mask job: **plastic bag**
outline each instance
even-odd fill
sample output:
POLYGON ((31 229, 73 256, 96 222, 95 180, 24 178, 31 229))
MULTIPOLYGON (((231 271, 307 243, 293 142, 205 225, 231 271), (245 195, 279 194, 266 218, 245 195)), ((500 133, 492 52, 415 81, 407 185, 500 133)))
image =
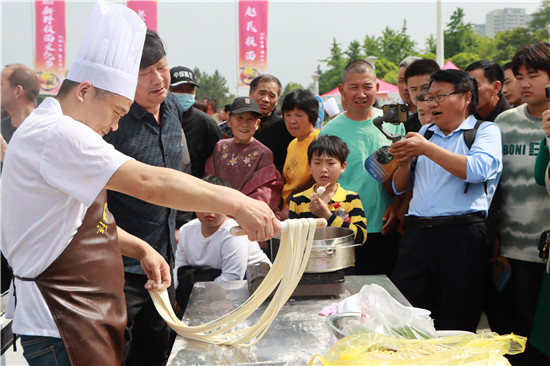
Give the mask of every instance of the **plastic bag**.
POLYGON ((317 354, 310 362, 310 365, 360 365, 364 366, 377 365, 475 365, 486 365, 497 366, 510 364, 503 354, 516 354, 524 351, 527 338, 512 334, 501 336, 496 333, 470 334, 428 339, 413 339, 394 338, 374 333, 365 333, 348 336, 340 340, 331 347, 324 358, 317 354))
POLYGON ((414 308, 407 307, 401 304, 390 295, 385 289, 380 286, 375 284, 363 286, 360 292, 360 298, 361 320, 348 325, 349 328, 343 330, 348 334, 369 332, 373 332, 397 338, 421 339, 438 337, 432 319, 430 318, 428 310, 423 313, 416 312, 414 308))

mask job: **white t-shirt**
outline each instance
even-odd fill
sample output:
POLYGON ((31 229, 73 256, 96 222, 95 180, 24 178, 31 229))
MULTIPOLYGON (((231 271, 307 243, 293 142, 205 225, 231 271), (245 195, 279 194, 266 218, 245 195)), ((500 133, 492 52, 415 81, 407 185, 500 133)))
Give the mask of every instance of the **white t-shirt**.
MULTIPOLYGON (((6 154, 2 178, 1 201, 2 220, 1 225, 1 239, 2 251, 12 267, 15 274, 21 277, 35 277, 44 271, 66 248, 80 226, 87 210, 118 168, 131 158, 117 151, 86 125, 62 114, 61 106, 56 99, 47 98, 29 116, 14 134, 6 154)), ((13 318, 12 330, 15 334, 60 337, 57 327, 39 290, 34 282, 16 280, 17 306, 13 310, 13 282, 11 287, 7 316, 13 318)))
POLYGON ((222 273, 213 281, 222 281, 243 280, 247 266, 253 264, 260 262, 271 263, 266 255, 260 248, 257 242, 252 242, 248 240, 247 236, 232 236, 229 231, 234 226, 238 225, 236 221, 232 219, 226 220, 215 233, 207 237, 202 234, 200 221, 197 218, 180 227, 179 240, 175 256, 174 281, 176 289, 178 285, 177 274, 177 269, 182 266, 192 266, 197 267, 221 269, 222 273))

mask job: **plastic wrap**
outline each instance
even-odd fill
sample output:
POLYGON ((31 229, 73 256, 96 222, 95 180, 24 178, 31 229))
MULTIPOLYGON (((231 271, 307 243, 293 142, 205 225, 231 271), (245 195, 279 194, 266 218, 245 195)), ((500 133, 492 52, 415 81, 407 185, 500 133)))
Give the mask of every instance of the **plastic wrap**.
POLYGON ((407 338, 412 339, 433 338, 437 336, 433 321, 430 317, 428 311, 423 312, 419 312, 413 308, 407 307, 401 304, 396 300, 382 287, 374 284, 375 285, 367 285, 362 288, 360 294, 360 301, 361 319, 360 321, 349 324, 350 329, 343 329, 347 334, 367 332, 373 332, 397 338, 407 338))
POLYGON ((501 336, 495 333, 491 333, 460 335, 429 339, 416 340, 390 337, 374 333, 364 333, 349 336, 342 339, 331 347, 324 358, 317 354, 311 361, 309 365, 360 365, 364 366, 405 365, 485 365, 497 366, 510 364, 503 354, 515 354, 523 352, 525 348, 526 338, 512 334, 501 336))

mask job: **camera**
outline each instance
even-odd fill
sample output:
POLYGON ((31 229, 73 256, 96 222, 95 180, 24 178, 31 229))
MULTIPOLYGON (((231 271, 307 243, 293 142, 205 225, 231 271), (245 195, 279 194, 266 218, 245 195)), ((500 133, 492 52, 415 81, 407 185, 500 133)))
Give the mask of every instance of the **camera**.
POLYGON ((388 122, 394 124, 403 123, 408 120, 408 106, 405 104, 388 104, 381 106, 384 114, 384 122, 388 122))
POLYGON ((401 140, 403 136, 399 134, 390 133, 385 130, 383 126, 383 122, 387 122, 395 125, 406 122, 408 118, 408 106, 405 104, 387 104, 381 107, 384 114, 380 116, 373 119, 373 123, 384 135, 388 139, 394 142, 401 140))

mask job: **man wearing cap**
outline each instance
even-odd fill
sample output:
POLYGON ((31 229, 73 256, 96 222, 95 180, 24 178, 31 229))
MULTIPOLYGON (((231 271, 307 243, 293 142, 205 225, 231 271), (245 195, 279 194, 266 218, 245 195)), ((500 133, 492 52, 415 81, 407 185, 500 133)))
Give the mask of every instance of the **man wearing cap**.
POLYGON ((0 200, 2 217, 0 235, 3 251, 14 272, 6 317, 13 318, 12 331, 20 335, 25 356, 30 365, 119 365, 122 359, 124 327, 126 323, 126 310, 124 304, 122 254, 139 259, 149 279, 154 281, 148 288, 162 289, 170 285, 170 268, 164 259, 145 242, 117 227, 107 205, 105 188, 137 197, 156 204, 191 210, 205 210, 231 213, 250 235, 251 240, 264 239, 277 233, 281 227, 266 204, 248 198, 236 191, 206 184, 195 178, 173 170, 146 165, 119 152, 100 137, 108 132, 118 128, 119 119, 129 111, 136 89, 138 69, 146 30, 144 23, 134 12, 121 5, 97 2, 85 29, 83 42, 56 98, 48 98, 30 114, 11 140, 12 147, 6 153, 0 200))
POLYGON ((191 162, 191 174, 202 179, 204 175, 204 165, 207 158, 211 155, 215 145, 221 138, 221 133, 215 121, 207 114, 195 108, 191 108, 195 101, 195 88, 200 87, 196 80, 194 72, 189 68, 178 66, 170 70, 171 77, 170 92, 176 96, 182 106, 183 112, 181 123, 186 139, 191 162))

